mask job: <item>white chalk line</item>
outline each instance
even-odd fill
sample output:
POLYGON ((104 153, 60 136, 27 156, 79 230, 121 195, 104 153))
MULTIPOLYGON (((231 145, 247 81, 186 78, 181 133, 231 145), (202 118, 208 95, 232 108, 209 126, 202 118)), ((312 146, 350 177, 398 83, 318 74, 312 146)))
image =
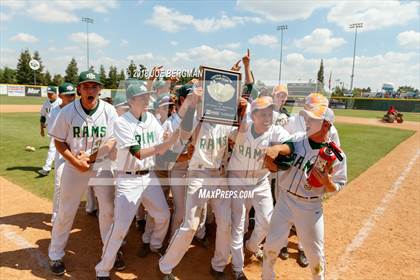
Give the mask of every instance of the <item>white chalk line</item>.
POLYGON ((359 230, 358 234, 354 237, 352 241, 346 248, 344 254, 340 256, 336 266, 330 271, 328 279, 334 280, 338 280, 340 275, 346 271, 350 262, 350 258, 352 253, 362 246, 364 242, 368 236, 378 220, 384 213, 388 205, 393 198, 401 187, 403 182, 406 178, 413 167, 420 154, 420 150, 417 150, 416 154, 415 154, 399 177, 395 180, 391 187, 381 201, 376 209, 372 213, 364 223, 363 227, 359 230))
POLYGON ((17 233, 8 229, 6 225, 0 225, 0 230, 3 237, 12 242, 19 248, 17 249, 28 249, 32 248, 37 250, 28 250, 27 252, 30 256, 34 258, 39 266, 43 268, 48 268, 49 266, 47 260, 47 258, 39 251, 39 247, 34 244, 31 243, 17 233))

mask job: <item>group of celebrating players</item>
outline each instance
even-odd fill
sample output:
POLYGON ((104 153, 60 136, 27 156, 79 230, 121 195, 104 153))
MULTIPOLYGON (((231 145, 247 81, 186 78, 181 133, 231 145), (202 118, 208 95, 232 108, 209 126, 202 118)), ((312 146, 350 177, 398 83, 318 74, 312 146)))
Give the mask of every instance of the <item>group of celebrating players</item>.
POLYGON ((55 178, 52 221, 52 235, 48 253, 51 272, 61 276, 67 271, 64 262, 65 249, 82 196, 88 192, 88 212, 94 212, 96 207, 103 249, 101 259, 95 267, 97 279, 110 279, 110 271, 126 269, 121 247, 134 219, 139 226, 144 222, 142 241, 138 254, 142 258, 152 253, 160 255, 159 266, 162 280, 176 279, 172 272, 188 250, 193 239, 199 244, 207 248, 210 242, 205 223, 216 223, 215 247, 209 271, 215 279, 229 279, 225 269, 228 264, 232 265, 233 279, 242 280, 247 278, 244 272, 244 258, 254 257, 262 262, 262 279, 275 279, 274 267, 278 257, 287 258, 287 243, 292 226, 299 237, 299 265, 311 267, 313 279, 325 279, 324 228, 322 202, 325 193, 335 193, 343 188, 347 180, 346 157, 331 161, 330 165, 320 167, 320 152, 333 145, 340 146, 338 133, 334 126, 334 113, 328 106, 328 99, 320 93, 312 93, 306 97, 303 109, 291 117, 284 106, 288 94, 286 86, 278 85, 270 92, 256 89, 250 67, 250 51, 232 67, 232 71, 240 71, 240 62, 244 65, 245 84, 242 96, 238 103, 237 118, 239 126, 215 123, 200 119, 203 90, 201 81, 194 79, 183 85, 176 85, 174 80, 156 80, 160 68, 154 68, 154 74, 146 81, 131 78, 120 82, 120 91, 110 100, 102 100, 100 94, 102 87, 98 74, 91 70, 80 73, 77 87, 69 83, 60 84, 57 99, 55 87, 48 87, 49 98, 41 112, 41 135, 45 126, 51 139, 49 155, 41 174, 47 175, 54 159, 55 178), (310 175, 320 184, 311 186, 310 175), (248 232, 250 220, 253 229, 248 232), (252 192, 249 196, 237 195, 252 192))

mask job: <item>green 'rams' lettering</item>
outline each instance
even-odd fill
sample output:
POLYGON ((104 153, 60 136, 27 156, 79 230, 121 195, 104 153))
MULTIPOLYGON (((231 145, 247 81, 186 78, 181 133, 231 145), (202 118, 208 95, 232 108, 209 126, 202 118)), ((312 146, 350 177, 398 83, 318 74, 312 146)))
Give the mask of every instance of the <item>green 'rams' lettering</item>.
POLYGON ((98 138, 107 136, 106 135, 106 126, 96 126, 88 127, 90 126, 77 127, 79 126, 74 126, 73 129, 73 138, 95 137, 98 138))
POLYGON ((295 162, 294 166, 298 168, 299 169, 301 169, 304 159, 304 157, 300 156, 296 162, 295 162))
POLYGON ((243 156, 248 158, 251 159, 258 159, 262 156, 263 152, 261 149, 256 148, 252 149, 251 147, 242 145, 243 144, 236 144, 235 147, 236 151, 243 156))
POLYGON ((151 145, 157 142, 157 133, 156 131, 153 131, 144 133, 140 134, 136 134, 135 136, 135 139, 140 146, 140 147, 144 147, 146 145, 151 145))
POLYGON ((227 136, 222 136, 224 137, 208 138, 210 139, 205 138, 201 138, 199 142, 199 149, 203 150, 207 150, 209 151, 226 147, 228 138, 227 136))
POLYGON ((80 136, 80 127, 73 127, 73 138, 79 138, 80 136))

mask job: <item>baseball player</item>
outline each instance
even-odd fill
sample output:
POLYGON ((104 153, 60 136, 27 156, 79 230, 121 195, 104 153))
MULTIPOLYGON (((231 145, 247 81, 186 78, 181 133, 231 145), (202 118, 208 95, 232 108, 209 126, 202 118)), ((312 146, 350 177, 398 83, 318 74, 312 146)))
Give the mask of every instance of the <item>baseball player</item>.
MULTIPOLYGON (((47 128, 49 134, 57 117, 62 108, 74 101, 76 92, 73 84, 69 83, 64 83, 59 86, 59 97, 62 101, 61 105, 53 107, 50 113, 49 120, 47 128)), ((55 220, 58 210, 60 195, 60 186, 61 176, 64 165, 65 160, 60 153, 55 153, 54 164, 54 173, 55 171, 53 202, 53 209, 52 213, 51 222, 53 224, 55 220)))
MULTIPOLYGON (((175 162, 169 164, 170 176, 170 180, 171 192, 173 200, 173 211, 171 223, 171 237, 174 235, 176 230, 181 226, 183 218, 185 214, 185 191, 187 184, 187 178, 188 162, 190 159, 193 152, 193 145, 189 142, 185 145, 179 142, 177 142, 171 149, 171 150, 175 156, 175 162)), ((192 85, 184 85, 176 90, 178 111, 171 115, 163 124, 163 129, 171 134, 179 128, 181 123, 181 116, 184 116, 186 106, 183 107, 182 105, 190 92, 192 85)), ((200 219, 199 225, 194 237, 198 243, 204 247, 208 246, 209 242, 206 236, 206 229, 205 225, 207 208, 203 205, 203 210, 200 219)))
POLYGON ((280 126, 273 126, 273 103, 271 97, 266 96, 255 99, 251 105, 251 112, 252 122, 249 124, 244 124, 237 132, 234 148, 229 163, 228 168, 229 188, 237 194, 241 192, 252 190, 253 195, 249 198, 237 197, 232 197, 232 241, 231 248, 234 279, 239 280, 245 280, 247 279, 243 272, 244 260, 243 248, 244 228, 246 213, 246 208, 245 201, 250 199, 250 204, 254 207, 258 222, 255 227, 252 236, 245 244, 246 249, 253 253, 257 252, 260 244, 264 239, 269 229, 269 225, 273 208, 273 201, 269 176, 270 172, 264 165, 264 150, 270 146, 277 144, 285 143, 287 144, 277 145, 280 154, 285 155, 289 155, 293 150, 293 145, 286 142, 289 138, 289 134, 280 126))
POLYGON ((162 255, 164 249, 162 244, 166 235, 169 224, 170 214, 168 206, 158 180, 153 180, 150 171, 155 164, 155 155, 164 153, 174 143, 178 136, 175 132, 167 142, 162 143, 163 131, 155 117, 147 111, 148 103, 151 91, 147 90, 146 83, 141 81, 129 85, 126 91, 127 100, 130 107, 129 111, 118 117, 114 128, 118 151, 117 156, 117 170, 114 221, 104 243, 102 257, 96 268, 97 279, 108 279, 119 249, 122 244, 123 239, 126 235, 140 203, 143 204, 153 219, 153 233, 149 236, 143 235, 143 243, 149 244, 151 251, 162 255))
POLYGON ((273 116, 274 118, 273 122, 275 126, 276 125, 284 126, 287 122, 290 115, 288 111, 284 106, 287 100, 288 94, 287 86, 281 84, 273 88, 273 93, 272 91, 274 106, 274 112, 273 116))
MULTIPOLYGON (((57 88, 53 86, 48 86, 47 90, 48 100, 44 102, 41 108, 40 115, 41 115, 40 120, 40 134, 43 138, 45 134, 44 129, 47 128, 49 118, 51 109, 61 104, 62 100, 57 96, 57 88)), ((51 169, 52 163, 55 157, 56 151, 54 143, 54 139, 51 138, 50 141, 47 157, 45 164, 42 169, 37 172, 42 176, 47 176, 51 169)), ((47 132, 48 134, 48 129, 47 132)))
MULTIPOLYGON (((347 181, 346 159, 344 155, 342 161, 336 160, 331 167, 330 172, 321 172, 313 165, 318 158, 320 150, 329 140, 329 131, 334 121, 334 112, 326 106, 317 106, 309 110, 304 111, 307 128, 306 132, 295 134, 292 140, 294 145, 294 151, 292 155, 289 169, 278 173, 277 182, 280 192, 272 215, 270 229, 264 247, 264 255, 262 280, 275 279, 274 266, 280 250, 288 236, 291 225, 295 225, 297 233, 308 258, 311 269, 313 279, 325 279, 324 233, 324 227, 322 203, 324 193, 341 191, 347 181), (306 175, 311 172, 321 184, 321 187, 314 187, 308 183, 306 175)), ((266 152, 272 159, 277 157, 277 152, 273 149, 266 152)))
MULTIPOLYGON (((293 134, 306 131, 307 127, 305 122, 304 111, 298 114, 290 117, 291 118, 286 119, 282 117, 279 118, 280 122, 289 133, 293 134)), ((319 93, 310 93, 305 99, 304 109, 309 110, 317 106, 323 106, 328 107, 329 103, 328 99, 323 95, 319 93)), ((298 264, 302 267, 307 267, 309 263, 303 249, 302 245, 298 240, 298 256, 297 260, 298 264)), ((340 143, 338 132, 333 124, 329 131, 329 136, 338 146, 340 143)), ((289 241, 286 239, 284 245, 281 250, 279 255, 281 259, 286 260, 289 256, 287 245, 289 241)), ((281 189, 280 187, 276 186, 274 190, 275 198, 277 198, 281 189)), ((273 173, 275 179, 278 174, 273 173)), ((292 232, 294 228, 292 225, 292 232)))
POLYGON ((194 151, 188 167, 188 185, 186 192, 185 208, 186 210, 182 225, 175 233, 171 240, 165 255, 159 261, 159 265, 160 271, 164 274, 163 279, 175 279, 172 271, 182 258, 189 248, 199 224, 203 207, 206 202, 210 204, 214 212, 217 225, 215 248, 214 256, 211 261, 210 273, 217 279, 222 279, 225 277, 224 268, 229 263, 230 243, 230 226, 231 222, 230 215, 230 199, 223 197, 216 197, 210 198, 206 195, 200 197, 199 193, 205 193, 216 191, 225 193, 228 189, 226 178, 221 168, 222 161, 226 153, 228 144, 228 137, 232 129, 231 126, 218 124, 214 124, 204 121, 197 126, 199 120, 194 117, 196 104, 197 105, 201 97, 202 89, 197 87, 186 99, 183 105, 188 107, 181 123, 181 139, 186 142, 190 138, 193 127, 195 127, 193 134, 194 151), (216 182, 217 186, 211 184, 216 182))
MULTIPOLYGON (((64 251, 81 198, 86 191, 91 179, 97 177, 97 172, 92 168, 96 160, 102 160, 112 148, 115 142, 113 135, 113 127, 117 114, 113 106, 97 98, 102 87, 98 74, 91 71, 85 71, 79 74, 79 83, 76 90, 81 94, 81 98, 62 109, 58 115, 49 133, 54 138, 56 147, 65 160, 60 185, 61 189, 58 214, 53 225, 51 241, 49 248, 50 269, 56 275, 63 275, 66 270, 63 260, 65 253, 64 251)), ((99 225, 102 241, 105 241, 106 234, 109 230, 112 223, 113 211, 114 188, 112 184, 109 186, 99 186, 94 188, 99 204, 99 225)))

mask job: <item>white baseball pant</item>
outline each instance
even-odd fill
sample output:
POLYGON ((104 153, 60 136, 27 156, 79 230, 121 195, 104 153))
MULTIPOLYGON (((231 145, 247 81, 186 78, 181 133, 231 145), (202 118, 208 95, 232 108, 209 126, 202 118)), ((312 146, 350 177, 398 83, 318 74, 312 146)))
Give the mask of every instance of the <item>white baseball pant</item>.
POLYGON ((52 164, 54 160, 56 153, 56 149, 54 141, 54 138, 50 138, 50 141, 49 148, 46 160, 44 165, 42 169, 46 171, 50 171, 52 167, 52 164))
POLYGON ((150 240, 146 240, 143 234, 143 243, 150 243, 151 250, 156 250, 161 248, 169 226, 170 214, 168 206, 162 189, 157 180, 152 180, 150 174, 142 175, 132 175, 121 172, 117 175, 116 186, 115 204, 114 217, 114 221, 104 243, 101 260, 95 267, 97 276, 108 276, 114 264, 117 253, 121 246, 124 239, 135 216, 141 202, 147 210, 149 215, 153 218, 154 224, 153 232, 150 237, 150 240))
MULTIPOLYGON (((271 191, 270 183, 268 178, 264 178, 255 185, 253 186, 247 185, 245 181, 243 185, 235 184, 230 184, 229 186, 230 190, 235 191, 239 195, 240 192, 252 190, 253 192, 253 197, 245 199, 236 198, 232 198, 232 214, 232 241, 231 245, 232 261, 233 270, 239 272, 243 270, 244 262, 243 241, 246 230, 245 228, 246 210, 247 199, 255 209, 255 217, 256 223, 251 237, 247 240, 245 245, 248 250, 255 253, 259 248, 259 246, 266 236, 269 230, 271 217, 273 209, 273 201, 271 191)), ((233 175, 234 179, 238 181, 238 176, 233 175)))
POLYGON ((196 170, 188 172, 188 185, 185 203, 185 216, 182 225, 175 233, 171 240, 168 248, 165 254, 159 261, 159 267, 162 273, 167 274, 171 273, 173 268, 175 268, 188 250, 195 233, 199 225, 202 212, 205 203, 209 202, 214 212, 217 226, 216 235, 215 250, 214 255, 211 261, 212 268, 217 271, 222 272, 229 261, 231 225, 230 198, 199 198, 199 193, 200 189, 204 189, 210 191, 219 189, 221 191, 228 191, 226 178, 221 178, 221 172, 218 170, 196 170), (209 183, 217 177, 223 181, 220 185, 216 186, 209 183))
MULTIPOLYGON (((58 260, 64 257, 65 253, 64 250, 68 240, 75 216, 77 212, 80 201, 87 189, 91 178, 95 178, 98 176, 110 176, 105 172, 100 172, 89 170, 85 172, 81 172, 65 161, 60 184, 61 188, 58 213, 53 225, 51 241, 48 255, 51 260, 58 260)), ((104 242, 107 233, 113 221, 114 201, 114 195, 115 189, 112 184, 108 186, 95 186, 94 189, 99 205, 99 225, 102 242, 104 242)))
POLYGON ((264 248, 264 256, 262 276, 262 280, 271 280, 275 279, 274 266, 280 250, 284 244, 284 240, 288 237, 291 226, 294 224, 306 255, 308 259, 312 274, 312 279, 321 280, 325 279, 324 235, 324 226, 322 202, 321 199, 308 200, 297 197, 282 190, 273 211, 271 222, 270 230, 267 236, 264 248))
MULTIPOLYGON (((171 225, 171 237, 175 234, 176 230, 180 228, 182 222, 185 215, 185 200, 187 185, 187 166, 183 167, 179 167, 176 163, 174 167, 171 171, 170 176, 170 180, 171 190, 173 202, 173 211, 171 225), (180 183, 185 182, 182 184, 180 183)), ((207 210, 206 203, 203 208, 203 210, 200 218, 200 222, 197 230, 195 236, 201 239, 205 237, 206 231, 205 223, 206 223, 207 210)))
POLYGON ((58 212, 60 195, 61 189, 60 184, 62 173, 64 166, 65 160, 58 151, 55 155, 54 164, 54 171, 55 175, 54 182, 53 205, 51 223, 54 223, 56 217, 58 212))
MULTIPOLYGON (((280 198, 279 198, 282 191, 280 190, 282 190, 280 186, 278 186, 277 181, 277 179, 275 179, 275 185, 274 192, 276 204, 278 202, 280 198)), ((297 244, 298 250, 303 251, 303 247, 300 241, 298 235, 297 237, 298 239, 297 244)), ((288 247, 288 237, 284 240, 283 244, 281 248, 288 247)), ((270 173, 273 174, 278 174, 276 173, 270 173)))

